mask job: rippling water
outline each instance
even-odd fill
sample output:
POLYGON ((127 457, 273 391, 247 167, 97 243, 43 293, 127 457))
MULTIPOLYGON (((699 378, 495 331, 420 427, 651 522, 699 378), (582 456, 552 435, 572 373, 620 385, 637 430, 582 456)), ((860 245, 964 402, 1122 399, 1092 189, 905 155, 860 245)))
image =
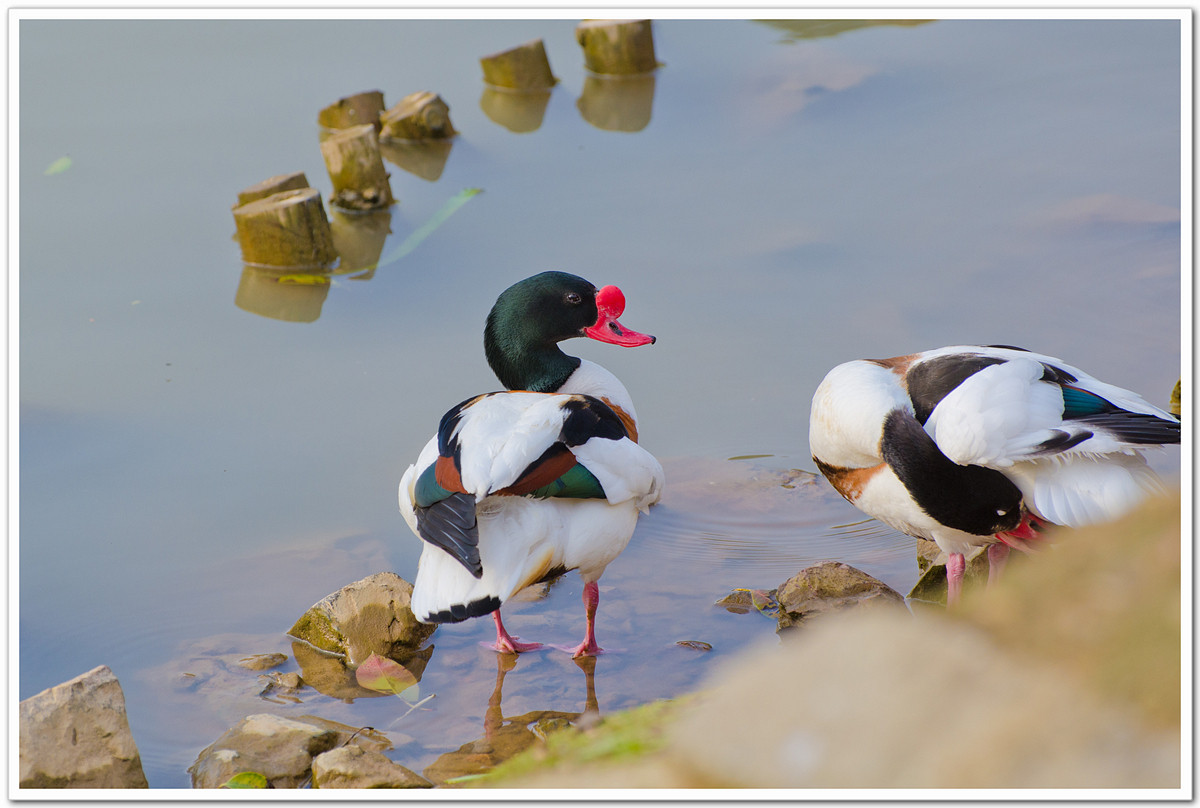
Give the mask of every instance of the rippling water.
MULTIPOLYGON (((105 663, 119 676, 151 785, 184 788, 195 754, 248 712, 310 713, 388 731, 396 760, 417 771, 482 735, 497 716, 581 712, 592 694, 602 713, 690 690, 714 662, 774 635, 771 620, 712 606, 732 588, 771 588, 814 561, 841 559, 906 592, 917 576, 912 542, 850 508, 813 474, 806 437, 808 399, 833 364, 963 342, 1013 343, 1053 354, 1163 404, 1181 373, 1180 65, 1178 20, 955 20, 870 23, 658 20, 653 28, 662 69, 600 116, 568 20, 200 21, 22 20, 19 24, 19 423, 19 696, 23 698, 105 663), (420 546, 396 513, 395 485, 450 404, 497 386, 481 355, 482 320, 498 292, 524 276, 553 267, 625 289, 628 326, 658 336, 656 346, 631 351, 573 342, 568 347, 620 375, 638 404, 643 444, 665 462, 667 493, 602 580, 598 639, 616 649, 589 672, 555 650, 524 656, 507 672, 496 713, 497 656, 477 646, 493 632, 487 620, 439 629, 420 689, 437 697, 412 714, 398 698, 341 701, 304 690, 299 704, 261 698, 264 682, 234 664, 248 653, 292 650, 283 633, 308 606, 350 582, 388 568, 411 580, 420 546), (431 89, 447 100, 458 136, 433 170, 388 162, 396 207, 360 225, 391 264, 281 302, 256 300, 240 261, 229 210, 238 191, 272 175, 300 170, 328 198, 315 115, 340 97, 378 87, 391 105, 410 92, 431 89), (541 37, 560 83, 522 132, 497 119, 480 80, 478 57, 541 37), (465 187, 484 189, 411 249, 410 239, 465 187), (707 654, 676 644, 710 642, 707 654)), ((567 645, 582 636, 581 583, 568 574, 537 601, 512 607, 512 629, 525 637, 567 645)), ((1178 450, 1154 459, 1168 478, 1179 473, 1178 450)))

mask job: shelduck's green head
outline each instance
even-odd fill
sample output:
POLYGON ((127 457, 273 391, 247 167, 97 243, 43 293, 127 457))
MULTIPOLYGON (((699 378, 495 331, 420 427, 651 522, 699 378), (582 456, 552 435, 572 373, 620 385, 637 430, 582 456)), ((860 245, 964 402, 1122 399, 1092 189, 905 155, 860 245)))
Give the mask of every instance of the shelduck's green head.
POLYGON ((625 296, 616 286, 607 286, 599 289, 583 278, 565 272, 547 271, 518 282, 501 293, 487 318, 484 340, 488 363, 506 388, 550 392, 557 390, 580 364, 580 359, 563 354, 557 343, 575 337, 585 337, 620 346, 635 347, 655 343, 654 337, 625 328, 618 320, 625 308, 625 296))

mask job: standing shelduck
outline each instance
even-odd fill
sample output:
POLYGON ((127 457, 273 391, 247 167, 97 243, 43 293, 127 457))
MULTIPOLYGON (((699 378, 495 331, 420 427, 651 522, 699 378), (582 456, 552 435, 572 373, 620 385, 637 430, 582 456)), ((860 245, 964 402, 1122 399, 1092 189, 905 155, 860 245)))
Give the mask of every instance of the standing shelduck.
POLYGON ((1076 527, 1117 517, 1162 486, 1138 449, 1180 442, 1180 421, 1129 391, 1103 382, 1055 358, 1007 346, 954 346, 883 360, 856 360, 837 366, 825 378, 814 395, 810 419, 810 444, 815 464, 839 493, 862 511, 908 535, 934 540, 947 555, 948 603, 960 597, 966 552, 987 544, 990 582, 996 579, 1011 547, 1026 549, 1040 522, 1076 527))
POLYGON ((421 622, 456 622, 491 613, 497 630, 494 649, 508 654, 536 649, 541 644, 521 642, 506 631, 498 611, 504 602, 524 587, 577 568, 584 582, 586 636, 573 651, 575 657, 602 653, 593 630, 600 592, 596 580, 629 543, 639 514, 659 500, 664 476, 659 462, 638 445, 637 418, 629 392, 613 374, 594 363, 564 354, 557 343, 578 336, 627 347, 651 344, 656 338, 626 329, 617 320, 626 306, 622 292, 612 285, 598 290, 583 278, 561 272, 544 272, 513 285, 500 295, 488 316, 483 340, 488 363, 508 391, 480 395, 458 404, 443 416, 437 433, 403 475, 399 488, 400 508, 410 527, 424 542, 410 607, 421 622))

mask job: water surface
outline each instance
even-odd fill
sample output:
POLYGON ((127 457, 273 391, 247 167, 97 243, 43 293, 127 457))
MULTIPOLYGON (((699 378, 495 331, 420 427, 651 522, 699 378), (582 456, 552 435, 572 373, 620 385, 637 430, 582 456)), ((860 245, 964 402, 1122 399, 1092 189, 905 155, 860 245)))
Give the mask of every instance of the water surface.
MULTIPOLYGON (((476 644, 492 633, 489 620, 440 629, 420 688, 437 698, 408 717, 399 699, 358 699, 349 705, 305 690, 303 705, 262 700, 253 675, 229 679, 220 660, 291 647, 282 634, 309 605, 351 581, 385 569, 413 578, 420 547, 396 511, 395 486, 449 405, 497 386, 481 355, 482 318, 501 289, 537 271, 560 268, 626 291, 626 324, 660 339, 638 351, 573 341, 567 347, 620 375, 637 402, 643 444, 665 463, 668 491, 602 580, 599 641, 623 651, 598 659, 592 684, 602 712, 688 691, 716 661, 773 634, 770 621, 711 608, 732 587, 774 587, 807 564, 830 558, 856 565, 905 592, 917 578, 912 542, 853 510, 811 473, 805 425, 811 392, 833 364, 963 342, 1016 344, 1057 356, 1164 404, 1181 370, 1180 22, 1176 21, 934 21, 865 26, 668 19, 654 23, 660 70, 615 113, 596 113, 570 20, 414 21, 24 21, 20 22, 20 368, 19 697, 24 698, 103 663, 119 675, 151 786, 185 788, 194 754, 248 712, 313 713, 390 732, 398 762, 417 770, 482 735, 498 660, 476 644), (397 204, 384 219, 387 255, 464 188, 484 189, 413 250, 365 278, 339 277, 300 323, 258 313, 238 299, 244 275, 229 210, 238 191, 272 175, 300 170, 329 197, 315 115, 340 96, 380 88, 389 106, 418 89, 440 93, 460 134, 433 179, 388 164, 397 204), (540 37, 559 82, 534 127, 517 132, 489 117, 477 58, 540 37), (676 645, 680 639, 711 642, 709 654, 676 645), (42 173, 66 154, 68 171, 42 173)), ((503 714, 583 710, 587 676, 563 653, 526 655, 504 679, 503 714)), ((512 629, 527 638, 569 644, 583 635, 579 578, 569 574, 542 601, 513 607, 512 629)), ((1178 474, 1178 451, 1155 456, 1167 476, 1178 474)))

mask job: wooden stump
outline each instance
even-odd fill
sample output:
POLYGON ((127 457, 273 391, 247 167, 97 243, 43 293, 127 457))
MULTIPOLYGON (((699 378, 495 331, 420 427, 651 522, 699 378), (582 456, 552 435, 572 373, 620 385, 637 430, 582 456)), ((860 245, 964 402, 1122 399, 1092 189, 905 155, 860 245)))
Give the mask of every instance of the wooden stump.
POLYGON ((544 90, 554 86, 558 80, 553 76, 542 40, 538 39, 505 51, 481 58, 480 62, 486 83, 498 87, 517 90, 544 90))
POLYGON ((380 115, 381 137, 405 140, 421 140, 450 138, 457 134, 450 121, 448 106, 442 98, 433 92, 421 91, 407 96, 398 104, 380 115))
POLYGON ((645 73, 655 70, 658 65, 655 56, 651 24, 650 20, 588 20, 579 24, 575 31, 577 40, 583 48, 586 68, 594 73, 616 75, 628 75, 645 73))
POLYGON ((329 225, 318 191, 312 187, 281 192, 248 203, 233 210, 243 260, 248 264, 264 266, 297 268, 331 266, 336 259, 329 225))
POLYGON ((373 210, 387 207, 394 201, 380 151, 375 128, 367 123, 338 132, 321 143, 321 149, 333 186, 332 204, 351 210, 373 210))
POLYGON ((597 128, 610 131, 638 132, 645 128, 650 122, 656 82, 656 75, 650 74, 619 76, 586 75, 582 93, 577 102, 577 107, 585 120, 597 128))
POLYGON ((276 175, 247 188, 238 193, 238 201, 235 208, 283 191, 307 188, 310 186, 303 172, 294 172, 289 174, 276 175))
POLYGON ((537 130, 541 126, 551 95, 551 90, 516 92, 486 86, 480 100, 480 107, 489 119, 515 133, 524 133, 537 130))
POLYGON ((378 130, 380 115, 385 108, 383 93, 376 90, 361 93, 343 98, 320 111, 318 115, 318 124, 329 129, 345 129, 369 123, 378 130))

